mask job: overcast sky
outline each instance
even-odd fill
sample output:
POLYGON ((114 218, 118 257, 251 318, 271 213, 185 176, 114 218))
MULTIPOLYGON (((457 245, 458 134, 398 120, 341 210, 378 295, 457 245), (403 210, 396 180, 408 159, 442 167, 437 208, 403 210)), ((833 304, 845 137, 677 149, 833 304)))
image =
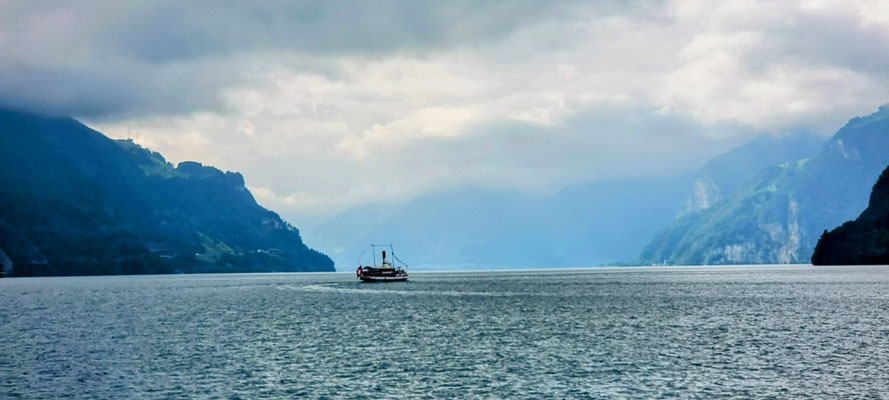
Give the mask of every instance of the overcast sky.
POLYGON ((273 1, 0 1, 0 105, 75 117, 111 137, 131 137, 175 162, 192 160, 243 173, 257 200, 296 224, 368 201, 399 201, 430 191, 468 185, 544 191, 575 182, 668 174, 695 168, 707 158, 763 133, 778 135, 803 129, 829 135, 851 117, 871 113, 889 97, 889 1, 637 1, 633 2, 477 1, 337 1, 297 2, 273 1))

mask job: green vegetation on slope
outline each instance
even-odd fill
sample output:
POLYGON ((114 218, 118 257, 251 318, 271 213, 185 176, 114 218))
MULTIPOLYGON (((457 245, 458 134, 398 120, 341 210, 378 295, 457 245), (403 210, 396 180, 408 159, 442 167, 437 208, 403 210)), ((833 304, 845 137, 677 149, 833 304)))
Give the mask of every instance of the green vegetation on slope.
POLYGON ((889 162, 889 107, 883 105, 878 112, 866 117, 853 118, 827 143, 820 153, 811 158, 768 168, 733 193, 707 209, 681 217, 665 230, 659 233, 640 255, 642 262, 681 265, 716 264, 787 263, 805 262, 810 259, 816 240, 822 232, 854 217, 866 207, 866 200, 872 183, 889 162))
POLYGON ((174 168, 160 154, 144 149, 130 141, 114 141, 72 119, 48 117, 25 113, 0 110, 0 247, 12 263, 11 269, 13 275, 74 275, 197 272, 298 271, 334 270, 332 263, 326 256, 304 246, 297 230, 285 222, 276 214, 257 205, 240 174, 222 171, 193 162, 185 162, 174 168))

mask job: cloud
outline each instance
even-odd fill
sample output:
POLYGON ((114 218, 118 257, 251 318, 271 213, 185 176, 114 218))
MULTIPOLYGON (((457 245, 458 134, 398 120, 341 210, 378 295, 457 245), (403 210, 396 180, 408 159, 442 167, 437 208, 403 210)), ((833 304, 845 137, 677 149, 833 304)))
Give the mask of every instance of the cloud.
POLYGON ((506 3, 466 1, 305 1, 209 2, 143 1, 122 2, 108 0, 48 1, 24 3, 3 3, 0 15, 0 105, 99 119, 125 119, 133 116, 186 114, 195 111, 227 111, 221 95, 229 88, 252 84, 250 71, 258 64, 286 62, 287 67, 324 70, 326 65, 311 60, 342 56, 371 58, 396 54, 424 55, 447 48, 483 46, 510 35, 513 31, 540 21, 543 15, 555 16, 568 14, 573 7, 570 2, 543 4, 532 0, 506 3))
POLYGON ((700 7, 700 2, 680 1, 672 11, 678 26, 697 26, 678 49, 675 66, 668 70, 655 100, 676 110, 684 110, 704 120, 738 120, 764 129, 808 128, 828 133, 849 116, 863 113, 885 100, 886 69, 889 63, 889 21, 878 15, 888 7, 870 2, 849 3, 828 1, 796 2, 732 2, 713 7, 700 7))
POLYGON ((471 184, 547 191, 575 181, 672 173, 694 167, 708 157, 761 133, 803 129, 829 134, 851 117, 868 113, 886 101, 889 64, 889 6, 879 1, 730 2, 715 4, 701 1, 569 2, 405 1, 375 2, 171 2, 44 1, 0 4, 0 105, 76 116, 111 136, 136 138, 174 161, 195 160, 244 173, 259 200, 287 216, 323 214, 367 201, 394 201, 449 186, 471 184))
MULTIPOLYGON (((773 114, 821 113, 814 105, 771 106, 792 103, 805 91, 833 90, 849 80, 868 96, 842 110, 859 109, 882 89, 889 60, 889 7, 878 1, 733 2, 716 4, 692 0, 582 3, 525 1, 505 3, 467 0, 446 2, 397 0, 379 2, 347 1, 174 2, 51 1, 0 4, 0 104, 100 120, 211 111, 227 113, 244 106, 225 94, 312 73, 336 80, 342 68, 377 68, 378 87, 385 94, 386 68, 397 62, 422 66, 424 61, 453 54, 471 61, 448 81, 433 80, 428 70, 411 71, 417 79, 401 81, 421 96, 428 86, 459 84, 456 79, 474 78, 476 84, 487 84, 493 73, 504 91, 519 95, 510 84, 554 84, 543 76, 561 77, 588 90, 587 96, 628 96, 675 109, 685 109, 702 118, 739 120, 755 124, 772 117, 761 110, 772 110, 773 114), (277 76, 256 76, 270 64, 284 71, 277 76), (787 86, 784 70, 808 76, 787 86)), ((531 123, 554 123, 565 111, 557 98, 549 105, 515 111, 513 116, 531 123)))

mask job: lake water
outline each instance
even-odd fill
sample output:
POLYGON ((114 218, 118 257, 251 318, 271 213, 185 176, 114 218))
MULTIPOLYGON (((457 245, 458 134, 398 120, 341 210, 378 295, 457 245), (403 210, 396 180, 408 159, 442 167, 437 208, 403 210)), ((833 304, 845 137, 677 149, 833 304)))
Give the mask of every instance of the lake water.
POLYGON ((409 283, 361 284, 350 274, 284 274, 148 276, 0 279, 0 398, 190 398, 195 397, 438 398, 889 398, 889 267, 855 267, 753 266, 747 267, 641 268, 453 273, 412 273, 409 283))

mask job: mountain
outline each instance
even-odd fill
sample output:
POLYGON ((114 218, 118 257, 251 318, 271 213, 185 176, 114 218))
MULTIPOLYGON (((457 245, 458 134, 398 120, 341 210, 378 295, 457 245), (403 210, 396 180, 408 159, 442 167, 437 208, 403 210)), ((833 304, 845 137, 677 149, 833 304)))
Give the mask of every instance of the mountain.
POLYGON ((883 106, 875 113, 865 117, 853 118, 832 137, 816 156, 767 168, 727 197, 706 209, 680 218, 655 238, 640 255, 641 262, 689 265, 706 264, 792 263, 806 262, 810 259, 815 242, 822 232, 854 217, 864 209, 872 183, 889 162, 889 107, 883 106))
POLYGON ((712 159, 695 173, 663 178, 600 181, 568 186, 551 195, 531 195, 516 191, 463 188, 424 195, 403 204, 375 204, 358 206, 327 221, 307 233, 308 237, 335 260, 342 269, 351 268, 365 248, 372 242, 394 242, 401 257, 418 267, 473 268, 519 267, 561 267, 592 266, 636 259, 638 255, 660 230, 674 222, 677 215, 705 208, 723 196, 733 193, 736 188, 767 166, 817 153, 825 141, 813 135, 798 133, 781 137, 763 136, 712 159))
POLYGON ((414 267, 436 268, 558 267, 591 266, 633 258, 659 228, 667 225, 681 207, 691 181, 690 177, 597 182, 567 187, 551 195, 533 195, 517 191, 464 188, 424 195, 403 204, 380 204, 359 206, 334 217, 306 235, 333 258, 340 269, 351 269, 363 251, 371 243, 394 243, 400 257, 414 267))
POLYGON ((840 265, 889 264, 889 167, 882 172, 873 188, 868 206, 857 219, 845 223, 839 227, 829 232, 825 231, 816 245, 812 259, 812 263, 816 265, 840 265))
POLYGON ((743 184, 751 179, 763 169, 767 167, 812 156, 824 145, 824 140, 811 133, 798 132, 779 137, 771 135, 762 135, 750 142, 731 150, 708 161, 696 174, 692 192, 681 215, 689 214, 708 208, 723 198, 729 196, 743 184))
POLYGON ((303 244, 298 230, 284 221, 276 214, 259 206, 244 185, 244 178, 239 173, 225 172, 194 162, 182 162, 175 168, 159 154, 145 149, 130 141, 112 140, 73 119, 53 117, 0 109, 0 264, 7 274, 26 276, 196 272, 301 271, 331 271, 334 266, 329 258, 303 244))

